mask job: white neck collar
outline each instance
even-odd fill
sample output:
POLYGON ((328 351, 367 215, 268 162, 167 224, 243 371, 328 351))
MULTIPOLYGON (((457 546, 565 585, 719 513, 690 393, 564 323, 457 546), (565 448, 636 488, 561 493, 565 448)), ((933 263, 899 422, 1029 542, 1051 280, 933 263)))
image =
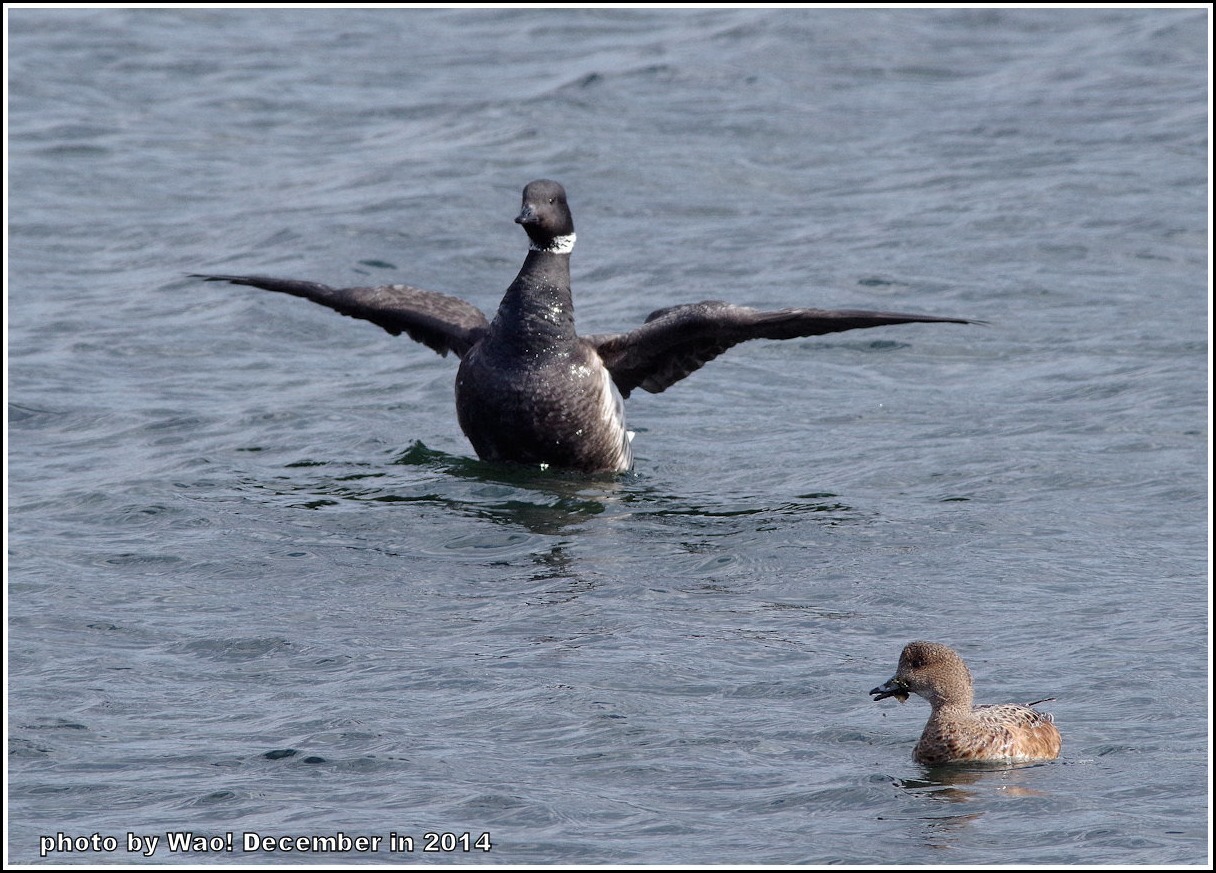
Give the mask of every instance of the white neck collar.
POLYGON ((555 237, 547 246, 541 246, 533 242, 529 246, 531 251, 561 254, 569 254, 573 250, 576 239, 576 234, 572 233, 568 235, 555 237))

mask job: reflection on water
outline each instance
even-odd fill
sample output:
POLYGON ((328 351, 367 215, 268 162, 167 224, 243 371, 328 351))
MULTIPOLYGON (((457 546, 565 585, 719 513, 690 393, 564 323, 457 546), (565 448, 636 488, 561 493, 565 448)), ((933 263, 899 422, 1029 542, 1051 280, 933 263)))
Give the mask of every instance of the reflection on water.
POLYGON ((913 795, 946 802, 965 802, 977 798, 980 788, 984 791, 1000 790, 1014 796, 1045 796, 1043 792, 1025 786, 1019 774, 1027 770, 1044 766, 1051 766, 1051 762, 1024 762, 1012 763, 990 762, 972 762, 964 764, 949 764, 924 769, 927 777, 923 780, 903 779, 893 780, 893 785, 913 795))
POLYGON ((709 493, 693 496, 665 493, 639 473, 596 476, 510 464, 494 463, 436 451, 417 441, 383 468, 367 462, 306 460, 284 464, 285 476, 245 484, 252 490, 288 500, 288 508, 322 509, 364 502, 414 504, 428 504, 468 516, 518 527, 538 535, 559 535, 613 508, 631 516, 683 524, 700 519, 744 519, 812 516, 824 524, 850 523, 869 518, 830 492, 813 492, 774 502, 771 494, 725 496, 709 493), (422 475, 404 479, 393 474, 393 467, 407 468, 422 475))
POLYGON ((690 577, 704 581, 780 571, 781 530, 797 531, 805 539, 807 520, 818 530, 872 524, 877 515, 873 510, 859 511, 830 491, 809 491, 800 494, 719 492, 700 488, 694 493, 677 493, 651 475, 636 472, 599 476, 488 462, 434 450, 417 441, 402 452, 360 460, 317 456, 283 463, 274 476, 270 465, 259 468, 261 475, 246 475, 238 488, 257 501, 287 509, 289 523, 313 530, 319 522, 290 516, 290 510, 324 511, 333 517, 322 525, 338 524, 353 546, 396 557, 414 556, 486 566, 516 562, 535 566, 534 579, 567 577, 582 582, 596 570, 576 563, 576 549, 586 557, 596 551, 596 537, 613 537, 625 524, 633 527, 629 549, 606 556, 609 562, 644 561, 647 549, 657 549, 673 558, 664 564, 666 579, 690 577), (442 537, 416 526, 398 529, 393 526, 402 515, 360 511, 388 505, 422 511, 429 517, 449 519, 442 537), (775 550, 757 553, 753 547, 758 530, 775 536, 775 550), (457 519, 490 524, 451 523, 457 519))
POLYGON ((1052 765, 1044 762, 1007 764, 979 763, 945 765, 925 769, 925 779, 893 779, 892 784, 914 800, 951 804, 980 804, 985 811, 941 813, 927 811, 918 805, 915 812, 905 819, 915 830, 917 843, 925 848, 937 850, 955 848, 955 841, 991 811, 992 796, 1048 799, 1050 793, 1024 785, 1025 770, 1052 765))

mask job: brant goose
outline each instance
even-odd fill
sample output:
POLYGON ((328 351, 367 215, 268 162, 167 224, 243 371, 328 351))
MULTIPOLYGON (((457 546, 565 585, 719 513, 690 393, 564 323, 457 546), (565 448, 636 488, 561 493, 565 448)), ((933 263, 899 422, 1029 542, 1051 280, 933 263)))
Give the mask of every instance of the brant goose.
POLYGON ((675 306, 651 312, 642 326, 625 333, 578 336, 575 327, 568 266, 576 235, 564 188, 552 180, 536 180, 524 187, 521 210, 516 218, 531 242, 521 270, 506 292, 492 321, 474 306, 458 298, 401 284, 337 289, 311 282, 255 276, 191 274, 197 278, 250 286, 306 298, 348 316, 369 320, 394 335, 404 334, 443 355, 453 352, 461 359, 456 380, 456 405, 460 425, 482 460, 514 462, 593 473, 626 471, 632 466, 631 437, 624 423, 623 401, 636 387, 657 394, 736 344, 756 338, 787 339, 876 326, 916 322, 974 323, 963 319, 883 312, 794 309, 766 312, 716 301, 675 306))
POLYGON ((1028 704, 1005 704, 973 706, 973 685, 971 675, 963 660, 954 650, 940 643, 917 641, 908 644, 901 654, 896 674, 887 682, 869 692, 876 702, 890 696, 904 703, 912 692, 930 701, 932 713, 913 754, 914 761, 928 766, 956 762, 1013 762, 1055 759, 1060 753, 1061 737, 1051 715, 1033 710, 1034 705, 1055 699, 1047 698, 1028 704))

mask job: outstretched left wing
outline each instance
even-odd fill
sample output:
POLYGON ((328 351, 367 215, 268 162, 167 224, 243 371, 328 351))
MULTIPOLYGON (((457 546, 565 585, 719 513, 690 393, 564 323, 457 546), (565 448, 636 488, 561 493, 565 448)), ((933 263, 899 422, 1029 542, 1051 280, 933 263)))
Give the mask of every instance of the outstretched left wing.
POLYGON ((641 327, 625 333, 588 336, 584 338, 598 351, 622 396, 626 397, 637 387, 652 393, 659 393, 690 374, 734 345, 753 339, 789 339, 871 327, 909 323, 978 323, 964 319, 900 313, 850 310, 788 309, 767 312, 717 301, 705 301, 661 309, 652 313, 641 327))

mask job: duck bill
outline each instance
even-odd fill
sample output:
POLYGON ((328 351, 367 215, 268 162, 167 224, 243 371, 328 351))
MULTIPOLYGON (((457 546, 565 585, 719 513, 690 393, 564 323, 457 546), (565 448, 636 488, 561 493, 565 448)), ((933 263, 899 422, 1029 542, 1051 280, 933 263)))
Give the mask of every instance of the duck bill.
POLYGON ((894 697, 902 703, 907 701, 909 693, 904 684, 894 677, 882 685, 871 690, 869 694, 873 695, 876 702, 889 697, 894 697))

